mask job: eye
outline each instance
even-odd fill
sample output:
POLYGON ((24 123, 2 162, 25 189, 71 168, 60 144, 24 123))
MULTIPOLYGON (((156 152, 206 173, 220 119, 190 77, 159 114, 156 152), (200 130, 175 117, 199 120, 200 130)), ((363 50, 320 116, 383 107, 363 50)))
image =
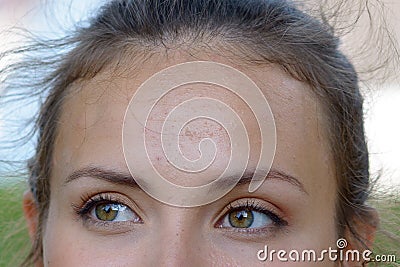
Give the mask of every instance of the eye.
POLYGON ((241 209, 235 210, 230 212, 226 214, 222 221, 221 227, 247 228, 263 228, 267 227, 273 223, 272 219, 268 215, 261 212, 247 209, 241 209))
POLYGON ((132 206, 137 209, 137 206, 125 196, 115 193, 103 193, 93 196, 86 196, 82 198, 82 204, 78 205, 73 204, 72 206, 77 214, 83 221, 87 225, 95 225, 99 226, 99 223, 104 223, 100 226, 103 226, 106 224, 121 223, 127 224, 134 223, 142 223, 142 221, 138 214, 131 209, 132 206))
POLYGON ((119 203, 103 203, 96 205, 93 209, 92 207, 91 213, 92 217, 102 221, 135 221, 140 219, 138 217, 131 209, 124 205, 119 203))
POLYGON ((287 222, 282 217, 281 212, 273 205, 265 201, 258 199, 239 199, 229 204, 225 209, 225 211, 218 221, 215 226, 218 228, 223 228, 235 230, 242 232, 255 233, 261 231, 281 228, 287 225, 287 222))

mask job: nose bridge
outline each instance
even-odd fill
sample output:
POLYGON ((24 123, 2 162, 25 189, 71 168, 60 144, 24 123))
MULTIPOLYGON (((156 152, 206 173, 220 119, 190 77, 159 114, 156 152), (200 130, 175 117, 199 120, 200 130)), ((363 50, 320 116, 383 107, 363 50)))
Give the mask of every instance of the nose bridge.
POLYGON ((158 266, 190 266, 199 261, 201 257, 197 257, 200 250, 200 245, 199 238, 201 238, 201 223, 196 209, 190 208, 184 208, 170 207, 161 213, 159 225, 159 233, 157 237, 155 237, 157 249, 159 251, 158 266))

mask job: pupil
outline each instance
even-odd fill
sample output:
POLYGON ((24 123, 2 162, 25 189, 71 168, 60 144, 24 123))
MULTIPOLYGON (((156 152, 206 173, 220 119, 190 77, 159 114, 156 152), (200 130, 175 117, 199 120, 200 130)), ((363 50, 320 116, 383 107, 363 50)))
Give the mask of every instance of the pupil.
POLYGON ((98 205, 95 210, 96 216, 99 219, 105 221, 113 221, 117 216, 119 209, 120 208, 116 205, 112 204, 100 204, 102 205, 98 205))
POLYGON ((110 205, 108 205, 104 207, 103 210, 107 213, 108 213, 112 210, 111 209, 110 205))
POLYGON ((229 221, 232 226, 236 228, 247 228, 251 226, 254 220, 252 212, 247 210, 241 210, 239 211, 231 212, 229 216, 229 221))
POLYGON ((243 213, 243 212, 241 212, 236 216, 238 220, 241 220, 246 217, 245 216, 243 213))

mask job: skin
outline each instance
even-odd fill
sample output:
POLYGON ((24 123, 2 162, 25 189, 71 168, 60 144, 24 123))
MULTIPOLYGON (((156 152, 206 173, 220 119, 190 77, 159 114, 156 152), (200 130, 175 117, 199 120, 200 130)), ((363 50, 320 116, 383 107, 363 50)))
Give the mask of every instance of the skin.
MULTIPOLYGON (((275 266, 291 265, 300 266, 335 266, 334 262, 280 262, 275 258, 273 262, 260 262, 257 258, 257 252, 265 246, 274 250, 312 249, 319 251, 331 247, 335 249, 337 237, 335 215, 336 188, 333 162, 328 143, 327 128, 319 102, 308 86, 293 79, 276 66, 248 67, 216 55, 199 55, 195 58, 227 64, 245 73, 258 85, 269 102, 275 119, 277 134, 277 149, 272 167, 273 173, 281 173, 295 178, 299 184, 270 176, 255 193, 248 193, 248 184, 237 186, 225 196, 210 204, 193 208, 180 208, 161 203, 148 195, 139 188, 103 180, 86 175, 66 182, 71 173, 91 166, 129 175, 122 150, 121 134, 124 114, 130 99, 140 85, 153 74, 169 66, 196 59, 182 52, 177 52, 167 57, 155 56, 140 64, 140 68, 130 67, 113 71, 106 69, 91 80, 75 84, 71 89, 75 92, 65 101, 55 145, 51 185, 50 207, 43 238, 43 261, 37 265, 52 266, 256 266, 262 265, 275 266), (112 197, 128 207, 140 218, 139 222, 103 223, 94 223, 95 219, 85 221, 76 212, 73 206, 82 207, 82 198, 100 194, 112 197), (253 202, 282 218, 286 223, 280 226, 270 223, 254 231, 222 226, 222 222, 228 212, 229 203, 235 206, 248 202, 253 202)), ((226 132, 218 125, 204 119, 195 122, 184 129, 180 144, 183 154, 190 159, 199 158, 198 143, 203 138, 208 137, 213 139, 218 149, 215 161, 206 173, 189 177, 170 168, 162 155, 156 133, 151 136, 148 142, 148 150, 155 167, 173 177, 171 181, 181 185, 192 186, 207 183, 215 179, 224 168, 229 157, 230 145, 226 132)), ((221 99, 236 111, 242 114, 250 137, 251 154, 246 174, 254 171, 261 142, 257 126, 251 113, 242 103, 222 89, 212 85, 183 86, 170 98, 161 103, 149 120, 150 125, 156 129, 161 125, 160 118, 180 100, 195 95, 221 99)), ((25 211, 32 234, 34 233, 36 212, 28 192, 25 196, 25 211)), ((139 176, 147 178, 145 172, 139 176)))

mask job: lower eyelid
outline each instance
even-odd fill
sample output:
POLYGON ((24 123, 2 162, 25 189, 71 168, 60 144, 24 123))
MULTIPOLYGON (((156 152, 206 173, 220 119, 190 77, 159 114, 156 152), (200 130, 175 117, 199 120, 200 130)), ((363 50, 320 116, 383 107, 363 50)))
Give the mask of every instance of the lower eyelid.
POLYGON ((96 220, 90 217, 85 217, 87 218, 82 218, 82 222, 85 228, 89 229, 89 230, 97 232, 113 234, 116 233, 123 233, 131 231, 133 231, 135 226, 139 223, 135 223, 131 221, 113 222, 104 221, 96 220))
POLYGON ((97 219, 93 218, 90 214, 87 213, 79 217, 79 219, 82 223, 84 227, 91 231, 103 233, 101 234, 118 234, 127 232, 132 231, 134 231, 138 225, 143 224, 143 220, 142 222, 139 216, 140 221, 133 220, 121 221, 104 221, 97 219))
POLYGON ((230 239, 237 240, 243 242, 260 242, 260 240, 270 240, 276 238, 282 234, 286 232, 284 228, 272 226, 271 227, 261 228, 252 228, 248 229, 244 228, 220 228, 217 230, 221 231, 221 234, 230 239))

